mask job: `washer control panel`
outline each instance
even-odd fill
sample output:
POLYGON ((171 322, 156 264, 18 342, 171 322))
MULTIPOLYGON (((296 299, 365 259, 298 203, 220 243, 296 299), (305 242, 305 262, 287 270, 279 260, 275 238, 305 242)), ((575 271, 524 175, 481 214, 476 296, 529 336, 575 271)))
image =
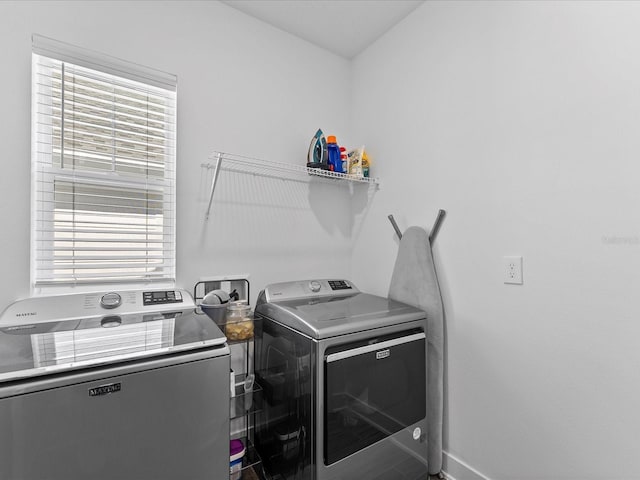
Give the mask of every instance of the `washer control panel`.
POLYGON ((189 292, 181 289, 171 290, 134 290, 102 291, 33 297, 15 302, 7 307, 0 315, 0 325, 30 324, 79 318, 100 317, 106 315, 124 315, 128 314, 171 311, 195 308, 195 304, 189 292))
POLYGON ((310 298, 324 296, 333 296, 338 297, 354 295, 360 291, 348 280, 323 279, 315 280, 308 280, 278 283, 269 285, 264 290, 266 298, 268 302, 290 300, 304 298, 310 298))
POLYGON ((172 291, 153 291, 143 292, 143 304, 146 305, 168 304, 171 303, 182 303, 182 295, 180 291, 172 291))

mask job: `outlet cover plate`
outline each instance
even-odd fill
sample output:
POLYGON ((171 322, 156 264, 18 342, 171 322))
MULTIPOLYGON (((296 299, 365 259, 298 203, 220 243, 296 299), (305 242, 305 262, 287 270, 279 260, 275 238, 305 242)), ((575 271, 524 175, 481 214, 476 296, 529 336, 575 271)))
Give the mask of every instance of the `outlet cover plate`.
POLYGON ((522 270, 523 260, 522 256, 503 256, 503 280, 505 284, 523 284, 523 277, 522 270))

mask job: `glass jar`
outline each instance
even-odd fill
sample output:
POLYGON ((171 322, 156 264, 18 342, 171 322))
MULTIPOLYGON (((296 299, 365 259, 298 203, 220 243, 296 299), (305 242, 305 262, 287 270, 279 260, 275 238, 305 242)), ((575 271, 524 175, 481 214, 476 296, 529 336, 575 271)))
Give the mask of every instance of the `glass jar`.
POLYGON ((231 341, 236 340, 245 340, 253 337, 254 331, 254 324, 250 306, 244 301, 238 301, 227 304, 225 332, 227 339, 231 341))

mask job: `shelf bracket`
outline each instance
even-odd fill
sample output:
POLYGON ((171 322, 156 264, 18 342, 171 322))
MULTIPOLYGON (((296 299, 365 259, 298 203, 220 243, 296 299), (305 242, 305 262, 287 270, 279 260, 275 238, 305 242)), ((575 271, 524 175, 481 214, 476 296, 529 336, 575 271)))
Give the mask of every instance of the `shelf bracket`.
POLYGON ((216 162, 213 168, 214 168, 213 177, 212 181, 211 186, 210 196, 206 212, 205 217, 208 221, 213 200, 214 193, 216 185, 219 175, 222 163, 222 152, 217 152, 216 162))

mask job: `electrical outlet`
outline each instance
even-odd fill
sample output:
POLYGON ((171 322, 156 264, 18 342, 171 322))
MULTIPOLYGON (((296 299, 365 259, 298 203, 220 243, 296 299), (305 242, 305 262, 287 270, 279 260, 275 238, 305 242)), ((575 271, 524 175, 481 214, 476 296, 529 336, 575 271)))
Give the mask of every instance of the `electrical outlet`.
POLYGON ((522 267, 523 260, 522 256, 503 256, 503 268, 504 284, 523 284, 523 280, 522 267))

